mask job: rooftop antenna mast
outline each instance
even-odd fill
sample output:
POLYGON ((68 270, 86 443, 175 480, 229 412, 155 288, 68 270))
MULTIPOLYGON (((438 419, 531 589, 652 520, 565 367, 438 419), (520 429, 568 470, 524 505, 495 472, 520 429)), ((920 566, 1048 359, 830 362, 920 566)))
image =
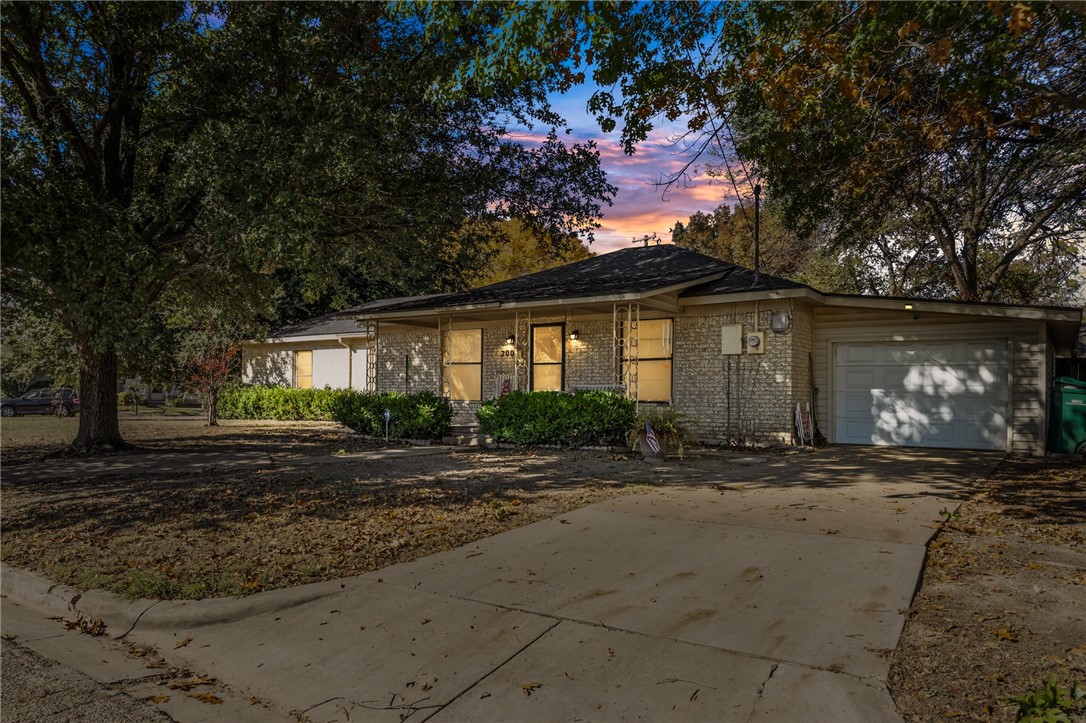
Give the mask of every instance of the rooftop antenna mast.
POLYGON ((655 231, 640 237, 634 237, 632 241, 633 244, 642 243, 646 248, 649 246, 650 242, 660 246, 662 240, 655 231))
POLYGON ((754 228, 754 285, 757 286, 760 280, 760 206, 761 184, 755 184, 754 189, 755 205, 754 228))

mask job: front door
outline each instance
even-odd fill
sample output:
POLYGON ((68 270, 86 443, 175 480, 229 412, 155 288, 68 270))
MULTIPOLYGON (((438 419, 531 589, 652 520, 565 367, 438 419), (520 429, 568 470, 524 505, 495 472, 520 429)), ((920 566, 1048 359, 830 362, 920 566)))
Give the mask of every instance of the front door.
POLYGON ((531 342, 531 391, 562 391, 564 384, 564 324, 536 325, 532 327, 531 342))

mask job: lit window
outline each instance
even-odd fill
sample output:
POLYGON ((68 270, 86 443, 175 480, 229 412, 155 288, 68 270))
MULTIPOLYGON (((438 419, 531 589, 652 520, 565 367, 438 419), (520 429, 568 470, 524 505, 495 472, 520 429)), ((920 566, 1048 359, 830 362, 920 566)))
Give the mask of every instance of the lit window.
POLYGON ((672 390, 672 356, 673 322, 668 318, 658 320, 641 320, 638 325, 637 358, 637 393, 639 401, 670 403, 672 390))
POLYGON ((532 331, 531 374, 533 391, 561 391, 563 384, 564 340, 564 324, 532 326, 532 331))
POLYGON ((448 397, 453 400, 464 401, 478 401, 482 399, 482 330, 478 329, 450 330, 446 336, 447 350, 446 362, 444 368, 445 384, 448 397))
POLYGON ((312 351, 295 351, 295 387, 308 389, 312 387, 312 351))

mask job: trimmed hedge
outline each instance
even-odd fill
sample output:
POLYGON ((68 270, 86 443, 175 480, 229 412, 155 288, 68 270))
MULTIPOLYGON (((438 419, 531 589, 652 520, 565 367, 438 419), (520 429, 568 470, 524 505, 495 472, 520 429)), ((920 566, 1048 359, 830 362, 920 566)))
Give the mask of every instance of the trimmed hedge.
POLYGON ((558 392, 514 392, 483 403, 477 413, 480 424, 480 431, 500 441, 526 445, 548 444, 572 447, 625 444, 627 436, 635 421, 635 407, 633 401, 613 392, 588 391, 569 394, 558 392))
POLYGON ((221 419, 268 419, 286 421, 334 421, 336 407, 344 397, 358 393, 351 390, 335 389, 305 389, 256 385, 221 390, 218 400, 218 414, 221 419))
POLYGON ((359 433, 377 436, 384 436, 384 412, 387 408, 391 413, 389 432, 390 438, 407 439, 439 439, 449 434, 452 427, 452 410, 450 401, 431 392, 405 393, 392 392, 379 394, 351 392, 337 403, 335 420, 359 433))
POLYGON ((401 439, 439 439, 451 431, 452 409, 448 401, 431 392, 374 394, 342 389, 304 389, 262 386, 245 386, 221 391, 218 402, 219 416, 224 419, 269 419, 285 421, 336 421, 359 433, 377 436, 384 436, 384 409, 391 411, 389 437, 401 439))

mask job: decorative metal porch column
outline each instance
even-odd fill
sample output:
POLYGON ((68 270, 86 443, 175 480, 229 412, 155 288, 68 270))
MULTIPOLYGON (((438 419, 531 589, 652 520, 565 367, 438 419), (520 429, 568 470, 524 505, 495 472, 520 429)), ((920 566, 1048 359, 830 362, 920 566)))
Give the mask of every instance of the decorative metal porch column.
POLYGON ((446 397, 450 396, 450 390, 445 369, 451 362, 450 340, 449 339, 452 321, 450 317, 439 317, 438 324, 438 329, 440 352, 440 367, 438 371, 438 392, 439 396, 446 397))
POLYGON ((378 322, 370 321, 365 324, 365 328, 368 342, 367 355, 366 378, 366 391, 376 393, 378 390, 377 386, 378 382, 378 347, 379 343, 378 330, 379 332, 378 322))
POLYGON ((620 305, 616 303, 613 308, 613 366, 612 383, 617 388, 623 388, 626 396, 638 403, 638 345, 639 323, 639 304, 620 305))
POLYGON ((530 391, 529 357, 530 353, 531 313, 529 310, 524 312, 517 312, 515 317, 514 344, 514 361, 513 390, 530 391))

